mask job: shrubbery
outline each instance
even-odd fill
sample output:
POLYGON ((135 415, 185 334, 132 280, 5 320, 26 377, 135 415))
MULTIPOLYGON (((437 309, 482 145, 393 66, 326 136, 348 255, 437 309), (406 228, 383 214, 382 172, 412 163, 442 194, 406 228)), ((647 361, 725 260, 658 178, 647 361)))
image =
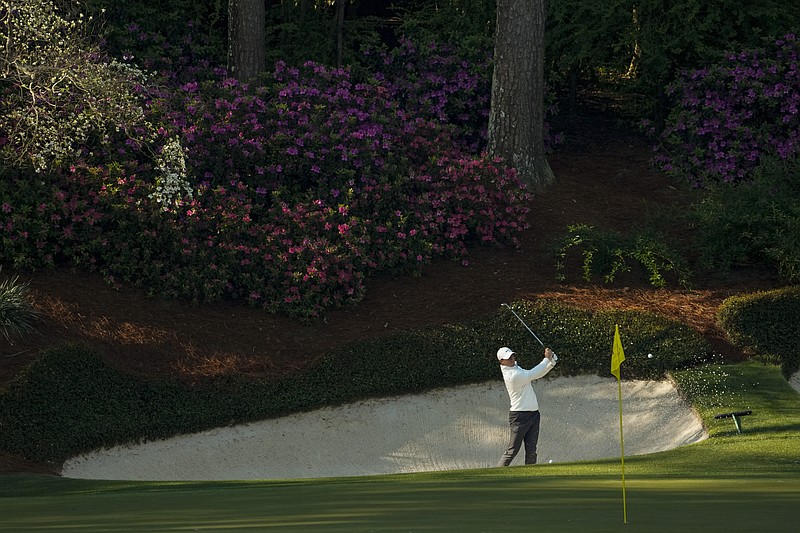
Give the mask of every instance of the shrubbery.
POLYGON ((90 21, 80 13, 71 12, 75 6, 50 0, 1 0, 0 5, 0 39, 3 43, 3 52, 0 56, 0 162, 16 166, 33 166, 39 171, 71 165, 73 161, 123 142, 128 138, 147 139, 152 132, 135 87, 143 83, 143 73, 127 64, 108 58, 90 38, 90 21))
MULTIPOLYGON (((633 311, 587 311, 545 300, 514 302, 515 310, 546 344, 554 349, 559 355, 558 373, 567 375, 592 374, 610 376, 610 361, 615 325, 619 325, 621 338, 626 357, 622 371, 622 379, 660 379, 670 370, 694 366, 708 360, 710 356, 709 347, 701 335, 686 325, 652 313, 633 311), (652 353, 654 358, 647 358, 652 353)), ((533 353, 533 361, 537 361, 542 348, 509 312, 499 314, 494 325, 500 335, 491 336, 488 331, 482 333, 490 340, 512 344, 523 353, 533 353)))
POLYGON ((768 362, 780 365, 784 376, 788 379, 792 374, 800 369, 800 352, 797 341, 800 334, 800 287, 795 286, 776 290, 731 297, 725 300, 718 310, 718 320, 735 344, 755 354, 768 362))
POLYGON ((647 276, 650 284, 655 287, 665 287, 670 277, 685 287, 689 282, 689 267, 683 257, 665 243, 664 237, 651 229, 647 228, 624 235, 613 231, 601 230, 584 224, 570 225, 567 233, 556 252, 558 260, 556 270, 558 279, 564 282, 566 265, 577 253, 582 260, 581 267, 583 280, 589 282, 598 275, 606 283, 614 282, 617 276, 631 271, 634 266, 647 276))
POLYGON ((800 232, 800 166, 798 162, 800 121, 800 43, 794 34, 788 34, 765 48, 726 54, 724 59, 706 68, 686 73, 668 89, 674 97, 675 105, 661 134, 655 162, 669 174, 705 189, 703 200, 694 208, 695 234, 700 267, 724 271, 744 263, 763 262, 775 267, 783 278, 791 282, 800 280, 800 250, 797 237, 800 232))
POLYGON ((696 184, 733 183, 747 180, 751 172, 766 155, 787 159, 800 152, 800 67, 800 43, 794 34, 788 34, 764 49, 748 50, 728 54, 724 60, 706 68, 689 72, 668 88, 676 103, 668 117, 656 161, 668 173, 696 184))
MULTIPOLYGON (((463 324, 432 327, 375 340, 356 342, 327 354, 306 372, 270 381, 225 376, 189 386, 170 379, 143 381, 107 367, 90 347, 70 344, 43 352, 33 364, 16 376, 0 394, 0 448, 34 460, 60 463, 68 457, 100 447, 170 436, 369 398, 420 392, 435 388, 501 379, 495 355, 499 346, 507 345, 518 351, 524 364, 535 364, 542 358, 542 349, 511 313, 503 310, 482 319, 463 324)), ((709 350, 701 336, 684 325, 650 314, 634 312, 587 312, 546 301, 533 302, 514 302, 515 310, 561 357, 551 376, 593 373, 610 377, 610 356, 615 324, 619 323, 626 356, 622 371, 623 379, 658 379, 670 370, 695 365, 707 359, 709 350)))
POLYGON ((474 152, 486 145, 491 89, 491 54, 486 50, 482 56, 470 60, 460 57, 453 47, 433 41, 426 44, 416 43, 407 38, 402 38, 398 47, 390 51, 378 50, 365 50, 365 56, 374 71, 375 79, 389 90, 392 97, 416 115, 429 120, 456 125, 457 140, 474 152))
POLYGON ((439 53, 420 62, 420 75, 445 62, 453 67, 431 85, 400 86, 398 81, 356 83, 346 69, 332 69, 312 62, 296 68, 279 62, 271 80, 261 87, 245 87, 197 58, 190 41, 177 48, 131 26, 140 47, 150 50, 143 60, 150 73, 150 84, 138 87, 149 124, 159 125, 151 144, 130 138, 107 147, 85 144, 83 157, 42 174, 22 166, 5 168, 2 184, 3 202, 0 214, 3 247, 0 259, 22 269, 49 266, 64 260, 102 272, 109 281, 135 284, 159 294, 205 302, 230 297, 294 316, 315 316, 327 308, 362 298, 365 278, 377 271, 414 271, 435 257, 463 258, 471 241, 514 246, 526 223, 528 193, 512 171, 500 161, 465 152, 453 140, 472 125, 449 123, 439 112, 455 113, 451 120, 462 119, 458 108, 479 115, 481 89, 472 78, 462 78, 469 66, 439 53), (434 110, 419 105, 434 87, 442 87, 434 110))
POLYGON ((800 281, 800 193, 800 158, 794 157, 784 161, 774 157, 764 158, 753 172, 750 180, 736 185, 721 185, 710 189, 702 202, 695 206, 693 215, 698 222, 696 240, 701 253, 700 260, 704 268, 725 271, 742 264, 761 262, 773 266, 785 280, 792 282, 800 281))
MULTIPOLYGON (((741 263, 764 262, 775 267, 783 278, 791 282, 800 280, 800 209, 800 165, 797 154, 800 150, 800 70, 798 66, 800 43, 792 33, 763 49, 728 54, 725 59, 704 69, 688 72, 668 89, 675 99, 675 105, 661 134, 655 162, 665 171, 675 177, 705 188, 705 198, 694 209, 695 242, 701 268, 725 271, 741 263)), ((635 262, 644 267, 653 286, 663 286, 665 272, 672 270, 684 286, 688 279, 688 266, 678 254, 667 247, 660 236, 644 231, 623 235, 580 225, 570 227, 557 254, 560 259, 557 270, 563 278, 564 262, 571 250, 581 250, 583 277, 587 282, 596 274, 609 282, 635 262)))

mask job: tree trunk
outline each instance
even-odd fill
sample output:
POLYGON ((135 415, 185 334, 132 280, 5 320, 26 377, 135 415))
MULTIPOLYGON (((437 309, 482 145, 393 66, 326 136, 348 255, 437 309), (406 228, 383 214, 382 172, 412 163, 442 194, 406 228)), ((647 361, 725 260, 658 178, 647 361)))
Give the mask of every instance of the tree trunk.
POLYGON ((266 45, 265 24, 266 16, 264 0, 228 0, 229 15, 228 32, 228 68, 231 75, 241 82, 251 82, 266 70, 266 45))
POLYGON ((540 189, 553 181, 554 176, 545 156, 544 139, 544 38, 546 7, 544 0, 497 0, 497 16, 490 116, 488 133, 489 137, 488 149, 491 156, 499 156, 516 168, 521 179, 535 189, 540 189))
POLYGON ((633 27, 634 43, 632 55, 626 77, 631 78, 635 77, 637 75, 638 67, 641 55, 641 49, 639 41, 639 36, 641 32, 641 27, 638 15, 637 7, 635 4, 632 9, 632 17, 633 27))
POLYGON ((337 32, 337 36, 336 40, 337 44, 337 65, 340 69, 343 64, 343 51, 344 29, 345 12, 347 0, 337 0, 336 22, 337 32))

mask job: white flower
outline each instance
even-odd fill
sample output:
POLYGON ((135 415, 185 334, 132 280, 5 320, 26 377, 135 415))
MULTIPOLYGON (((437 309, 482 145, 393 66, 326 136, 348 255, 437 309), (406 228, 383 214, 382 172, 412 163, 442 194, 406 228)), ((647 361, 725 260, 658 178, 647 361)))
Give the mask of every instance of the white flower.
POLYGON ((160 175, 156 178, 155 191, 149 196, 163 205, 161 209, 168 211, 178 207, 187 199, 192 199, 193 191, 191 185, 187 179, 187 173, 185 159, 185 153, 177 137, 172 137, 164 146, 161 153, 156 160, 157 167, 160 175))

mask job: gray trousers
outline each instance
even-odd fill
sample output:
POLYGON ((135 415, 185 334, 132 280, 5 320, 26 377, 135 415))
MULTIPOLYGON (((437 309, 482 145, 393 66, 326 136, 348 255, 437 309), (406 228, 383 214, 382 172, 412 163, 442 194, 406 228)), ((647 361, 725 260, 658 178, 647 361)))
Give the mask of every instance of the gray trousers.
POLYGON ((512 461, 520 450, 523 443, 525 444, 525 464, 536 464, 537 460, 537 448, 540 426, 540 415, 539 411, 510 411, 509 415, 510 435, 508 448, 501 457, 498 466, 509 466, 512 461))

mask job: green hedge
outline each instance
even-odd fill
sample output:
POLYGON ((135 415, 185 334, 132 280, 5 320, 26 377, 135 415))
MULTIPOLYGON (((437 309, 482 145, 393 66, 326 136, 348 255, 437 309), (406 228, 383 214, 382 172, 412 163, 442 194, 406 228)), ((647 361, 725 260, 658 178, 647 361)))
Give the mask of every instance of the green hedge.
POLYGON ((797 344, 800 340, 800 286, 791 286, 786 288, 731 297, 725 300, 718 310, 718 320, 734 344, 754 354, 768 362, 780 365, 787 380, 792 374, 800 369, 800 349, 797 344))
MULTIPOLYGON (((655 314, 635 311, 603 311, 594 313, 545 301, 531 302, 518 302, 513 305, 516 311, 543 342, 551 346, 562 358, 557 369, 566 374, 572 375, 589 373, 610 377, 610 359, 615 325, 619 325, 621 338, 626 357, 622 372, 623 379, 660 379, 670 370, 693 366, 709 360, 710 355, 709 348, 704 338, 688 326, 655 314), (653 354, 653 359, 648 358, 648 354, 653 354)), ((510 313, 504 317, 508 331, 515 332, 514 343, 526 343, 534 350, 538 344, 523 326, 513 328, 517 320, 510 313)))
MULTIPOLYGON (((329 353, 305 373, 270 381, 228 376, 189 386, 174 380, 145 381, 109 368, 90 346, 66 345, 46 351, 0 393, 0 448, 34 460, 58 464, 73 455, 116 444, 162 438, 359 400, 425 391, 434 388, 501 379, 495 354, 499 346, 508 345, 520 354, 520 364, 529 367, 539 362, 543 349, 510 312, 502 307, 497 313, 469 323, 428 328, 378 339, 355 343, 329 353)), ((561 356, 551 376, 593 373, 608 377, 614 326, 619 324, 626 354, 622 379, 657 379, 670 369, 687 367, 706 360, 709 352, 703 338, 685 326, 651 314, 632 312, 590 313, 546 301, 513 303, 514 309, 536 333, 561 356)))

